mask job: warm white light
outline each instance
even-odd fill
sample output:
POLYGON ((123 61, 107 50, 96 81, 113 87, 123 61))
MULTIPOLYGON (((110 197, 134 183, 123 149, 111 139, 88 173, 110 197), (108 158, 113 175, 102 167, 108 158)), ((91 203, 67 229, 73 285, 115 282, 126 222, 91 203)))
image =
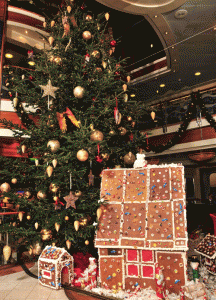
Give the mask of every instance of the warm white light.
POLYGON ((134 96, 135 98, 135 94, 133 93, 129 96, 133 98, 134 96))
POLYGON ((160 84, 160 87, 165 87, 165 84, 160 84))
POLYGON ((25 33, 28 34, 28 31, 26 29, 25 33))
POLYGON ((201 75, 201 72, 197 72, 196 71, 195 76, 197 76, 201 75))
POLYGON ((35 64, 35 62, 34 61, 30 61, 27 63, 31 66, 34 66, 35 64))
POLYGON ((13 56, 11 53, 7 53, 6 52, 5 57, 10 59, 14 57, 13 56))
POLYGON ((153 44, 149 45, 152 47, 150 48, 153 48, 153 44))

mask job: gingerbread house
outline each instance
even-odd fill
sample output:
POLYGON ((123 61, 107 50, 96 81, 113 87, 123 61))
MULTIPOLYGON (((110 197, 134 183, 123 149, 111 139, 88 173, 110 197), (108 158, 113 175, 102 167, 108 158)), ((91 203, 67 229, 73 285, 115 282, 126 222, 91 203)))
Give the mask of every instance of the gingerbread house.
POLYGON ((111 289, 123 289, 133 291, 138 286, 144 288, 150 286, 155 289, 155 272, 157 264, 162 268, 165 277, 166 287, 169 291, 179 293, 181 286, 184 286, 187 280, 186 269, 187 262, 186 257, 187 246, 188 240, 186 222, 186 208, 184 174, 184 169, 183 165, 171 164, 169 165, 149 165, 143 168, 137 169, 122 169, 104 170, 102 174, 100 202, 102 202, 100 211, 98 228, 95 239, 95 245, 98 249, 99 257, 99 279, 102 286, 104 285, 111 289))
POLYGON ((194 252, 196 252, 201 255, 204 256, 205 259, 204 264, 206 267, 209 273, 216 275, 216 236, 215 236, 208 234, 198 245, 194 252))
POLYGON ((38 277, 39 283, 45 286, 50 287, 54 289, 60 289, 62 285, 62 272, 67 273, 68 275, 68 281, 69 285, 73 280, 74 276, 74 265, 73 258, 64 248, 60 248, 53 246, 46 246, 46 247, 42 252, 39 258, 38 263, 38 277))

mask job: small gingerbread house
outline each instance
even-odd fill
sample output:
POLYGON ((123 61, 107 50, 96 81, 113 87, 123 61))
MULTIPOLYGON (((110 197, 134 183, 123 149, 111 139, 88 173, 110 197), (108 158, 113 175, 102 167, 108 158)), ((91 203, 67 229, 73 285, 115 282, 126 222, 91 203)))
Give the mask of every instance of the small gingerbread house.
POLYGON ((137 286, 144 288, 150 286, 155 287, 155 272, 157 263, 163 270, 166 286, 169 291, 179 293, 181 286, 184 286, 187 280, 186 271, 187 260, 186 255, 188 239, 186 221, 186 209, 184 175, 184 169, 183 165, 172 164, 168 165, 151 165, 138 169, 122 169, 104 170, 102 174, 101 191, 101 216, 99 216, 99 224, 95 239, 95 245, 99 250, 99 279, 101 284, 111 289, 116 289, 135 290, 137 286))
POLYGON ((195 250, 197 253, 205 257, 205 261, 204 263, 209 273, 216 275, 216 236, 215 236, 208 234, 198 245, 195 250))
POLYGON ((40 284, 55 289, 60 289, 62 284, 62 273, 63 269, 68 269, 64 272, 68 274, 68 283, 71 283, 74 277, 74 265, 73 258, 64 248, 60 248, 53 246, 46 246, 46 247, 42 252, 39 258, 38 263, 38 277, 40 284))

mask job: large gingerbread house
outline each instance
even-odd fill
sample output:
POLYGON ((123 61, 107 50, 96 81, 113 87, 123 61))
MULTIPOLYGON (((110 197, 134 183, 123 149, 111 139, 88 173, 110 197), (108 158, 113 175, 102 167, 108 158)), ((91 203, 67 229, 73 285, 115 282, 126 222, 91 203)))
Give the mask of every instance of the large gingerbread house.
POLYGON ((62 286, 62 273, 63 269, 68 269, 64 271, 68 273, 68 281, 69 285, 73 280, 74 276, 74 265, 73 258, 64 248, 60 248, 53 246, 46 246, 44 250, 42 252, 38 260, 38 277, 39 283, 45 286, 50 287, 54 289, 60 289, 62 286))
POLYGON ((167 289, 171 292, 179 293, 181 286, 184 286, 187 280, 186 270, 187 264, 186 253, 188 240, 186 222, 186 208, 184 174, 184 169, 183 165, 171 164, 169 165, 150 165, 140 169, 122 169, 104 170, 102 174, 101 191, 101 215, 99 219, 99 224, 95 239, 95 245, 98 249, 99 257, 99 279, 102 286, 104 285, 111 289, 123 289, 133 291, 138 285, 142 288, 150 286, 155 289, 155 269, 158 264, 163 270, 167 289))

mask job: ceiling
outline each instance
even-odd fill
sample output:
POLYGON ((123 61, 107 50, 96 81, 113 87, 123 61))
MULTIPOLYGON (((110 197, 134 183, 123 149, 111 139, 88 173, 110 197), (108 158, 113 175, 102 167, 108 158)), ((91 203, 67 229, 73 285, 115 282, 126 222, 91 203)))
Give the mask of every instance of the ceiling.
MULTIPOLYGON (((204 84, 215 84, 216 56, 216 5, 215 0, 117 0, 96 0, 98 1, 85 0, 86 9, 94 13, 110 11, 110 24, 113 28, 114 37, 117 41, 121 42, 116 49, 115 55, 117 59, 121 58, 128 57, 128 65, 133 69, 141 68, 147 64, 166 58, 167 66, 163 71, 159 69, 151 74, 136 79, 132 81, 131 86, 136 92, 136 97, 149 103, 156 103, 160 102, 164 99, 170 99, 178 93, 198 87, 204 84), (195 77, 195 72, 199 72, 202 74, 195 77), (161 83, 166 86, 160 87, 161 83)), ((8 4, 14 6, 23 8, 44 15, 50 15, 50 12, 55 13, 56 9, 55 6, 61 3, 61 0, 43 1, 45 0, 10 0, 8 4), (35 5, 34 3, 40 1, 41 5, 35 5)))

